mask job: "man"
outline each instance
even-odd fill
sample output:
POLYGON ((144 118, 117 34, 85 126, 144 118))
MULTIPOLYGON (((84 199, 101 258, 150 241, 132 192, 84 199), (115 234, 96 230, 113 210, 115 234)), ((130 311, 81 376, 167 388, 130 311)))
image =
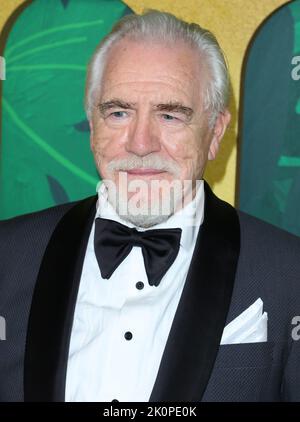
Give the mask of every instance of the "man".
POLYGON ((2 222, 0 226, 0 312, 7 324, 6 341, 0 342, 0 400, 8 401, 300 401, 299 345, 295 318, 300 312, 300 243, 297 238, 240 212, 216 197, 202 178, 207 159, 214 159, 230 118, 228 108, 228 76, 224 57, 213 35, 194 24, 188 24, 169 14, 152 11, 140 16, 128 16, 119 22, 97 49, 89 66, 86 93, 86 108, 91 130, 91 146, 102 181, 97 196, 2 222))

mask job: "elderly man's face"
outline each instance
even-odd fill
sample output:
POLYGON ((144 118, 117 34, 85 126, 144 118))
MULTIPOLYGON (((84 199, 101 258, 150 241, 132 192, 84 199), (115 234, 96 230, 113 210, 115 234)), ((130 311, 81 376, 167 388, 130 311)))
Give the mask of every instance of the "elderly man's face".
MULTIPOLYGON (((208 126, 209 113, 203 109, 203 92, 206 86, 208 77, 205 68, 193 50, 183 43, 172 46, 122 40, 110 51, 102 79, 102 89, 95 107, 91 123, 91 145, 97 166, 102 179, 108 179, 114 182, 123 200, 126 189, 127 201, 138 191, 128 192, 129 183, 142 180, 143 184, 150 187, 152 180, 163 181, 170 184, 201 179, 207 159, 213 159, 217 152, 219 144, 230 118, 229 113, 220 114, 213 129, 208 126)), ((147 195, 139 193, 141 201, 148 204, 165 196, 162 192, 156 197, 148 191, 147 195)), ((149 225, 161 222, 159 218, 150 221, 149 225)))

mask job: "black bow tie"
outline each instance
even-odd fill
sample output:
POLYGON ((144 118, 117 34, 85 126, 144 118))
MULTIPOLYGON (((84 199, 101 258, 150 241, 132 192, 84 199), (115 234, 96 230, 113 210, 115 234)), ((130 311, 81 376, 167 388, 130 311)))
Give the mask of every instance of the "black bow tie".
POLYGON ((130 252, 133 246, 141 246, 143 257, 149 284, 158 286, 162 278, 174 261, 179 251, 181 232, 181 228, 162 229, 158 229, 142 231, 138 231, 134 228, 130 228, 115 221, 102 218, 96 218, 95 223, 95 228, 94 247, 102 278, 110 278, 114 271, 130 252))

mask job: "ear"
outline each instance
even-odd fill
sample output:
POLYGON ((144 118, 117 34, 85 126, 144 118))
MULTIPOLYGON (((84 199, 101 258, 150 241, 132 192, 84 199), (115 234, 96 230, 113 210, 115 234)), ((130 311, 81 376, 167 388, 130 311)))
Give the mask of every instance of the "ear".
POLYGON ((91 117, 89 121, 90 133, 90 147, 92 151, 93 149, 93 137, 94 133, 93 126, 92 118, 91 117))
POLYGON ((216 157, 219 150, 220 144, 226 130, 229 124, 231 119, 231 115, 227 108, 224 112, 220 112, 217 117, 213 130, 213 135, 210 146, 208 154, 208 159, 213 161, 216 157))

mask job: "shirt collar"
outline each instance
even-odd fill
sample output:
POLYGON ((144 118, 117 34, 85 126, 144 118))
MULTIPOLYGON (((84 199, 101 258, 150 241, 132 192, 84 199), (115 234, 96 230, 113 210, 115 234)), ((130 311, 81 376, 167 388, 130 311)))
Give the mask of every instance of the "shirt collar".
MULTIPOLYGON (((195 197, 183 208, 169 217, 169 219, 159 224, 155 225, 148 229, 182 228, 180 244, 183 248, 187 250, 194 244, 199 228, 203 222, 204 216, 204 184, 202 179, 197 181, 196 193, 195 197)), ((107 188, 104 183, 101 183, 98 189, 98 196, 96 218, 98 217, 110 219, 125 225, 131 228, 135 228, 140 231, 148 230, 144 228, 137 227, 133 224, 122 219, 107 199, 107 188)))

